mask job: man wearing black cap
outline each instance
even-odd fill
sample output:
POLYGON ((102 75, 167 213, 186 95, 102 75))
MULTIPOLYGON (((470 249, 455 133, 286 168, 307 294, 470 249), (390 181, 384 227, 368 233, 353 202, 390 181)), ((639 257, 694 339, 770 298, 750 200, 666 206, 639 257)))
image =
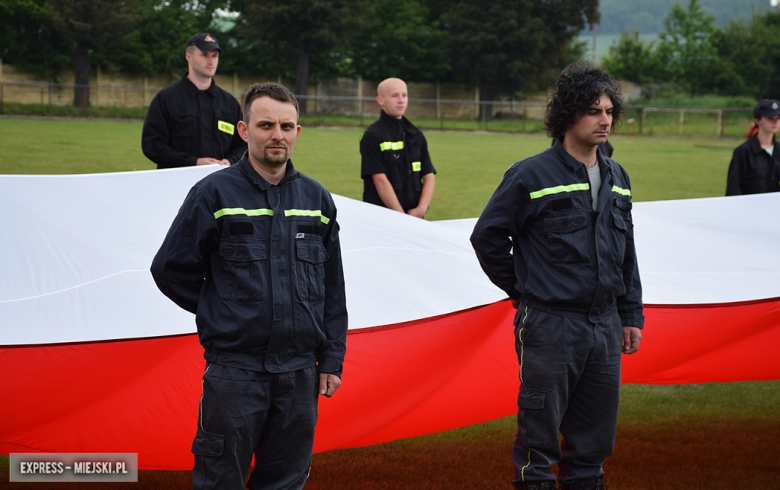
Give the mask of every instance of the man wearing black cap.
POLYGON ((213 79, 217 69, 221 49, 216 39, 206 32, 191 36, 186 44, 185 58, 188 64, 188 72, 178 81, 166 87, 157 94, 150 104, 144 124, 142 135, 142 152, 160 168, 172 168, 198 165, 219 164, 228 166, 240 160, 248 147, 236 130, 236 124, 243 118, 239 102, 228 92, 216 86, 213 79))
POLYGON ((766 99, 759 102, 755 107, 753 112, 758 133, 736 148, 728 171, 726 196, 776 192, 780 191, 780 144, 775 138, 775 134, 780 128, 780 103, 776 100, 766 99))

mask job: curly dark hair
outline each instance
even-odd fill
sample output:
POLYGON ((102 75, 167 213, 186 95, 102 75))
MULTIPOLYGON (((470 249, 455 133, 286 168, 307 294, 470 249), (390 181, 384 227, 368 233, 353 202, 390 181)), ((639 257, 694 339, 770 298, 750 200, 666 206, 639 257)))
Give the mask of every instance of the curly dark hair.
POLYGON ((266 96, 281 102, 288 102, 294 105, 297 114, 299 111, 299 106, 297 100, 290 90, 282 85, 272 82, 266 82, 264 83, 257 83, 253 84, 244 96, 243 105, 243 110, 244 120, 248 125, 249 121, 249 110, 254 100, 261 97, 266 96))
POLYGON ((549 98, 543 128, 549 136, 555 139, 562 139, 567 130, 573 125, 605 94, 610 98, 613 105, 612 115, 613 119, 611 131, 615 130, 619 123, 623 108, 622 98, 618 92, 618 85, 615 79, 604 71, 586 64, 581 60, 566 67, 556 79, 557 90, 549 98))

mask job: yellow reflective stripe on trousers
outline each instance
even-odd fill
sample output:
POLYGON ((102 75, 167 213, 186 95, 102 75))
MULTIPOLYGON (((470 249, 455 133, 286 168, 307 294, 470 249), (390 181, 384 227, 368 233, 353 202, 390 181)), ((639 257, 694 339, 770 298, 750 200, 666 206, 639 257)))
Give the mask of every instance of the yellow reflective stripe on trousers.
MULTIPOLYGON (((205 388, 205 380, 203 380, 202 383, 202 392, 201 397, 199 403, 199 424, 202 431, 204 429, 202 420, 203 419, 202 410, 203 401, 205 388)), ((207 366, 205 371, 204 372, 204 377, 206 373, 207 373, 211 366, 211 363, 207 363, 207 366)))
MULTIPOLYGON (((520 376, 521 385, 524 383, 523 378, 523 365, 524 343, 522 337, 522 332, 524 328, 528 315, 528 307, 526 306, 524 311, 524 315, 522 321, 523 327, 519 330, 518 335, 518 339, 521 345, 520 360, 520 376)), ((527 458, 527 464, 521 468, 521 481, 525 482, 524 475, 524 470, 530 466, 531 460, 531 453, 529 448, 527 458)))
POLYGON ((379 144, 381 152, 382 151, 393 150, 399 150, 404 149, 404 142, 402 141, 390 142, 391 141, 386 141, 379 144))
POLYGON ((627 189, 621 188, 617 186, 613 186, 611 191, 624 196, 631 196, 631 193, 630 189, 627 189))
POLYGON ((330 219, 322 215, 321 211, 317 210, 304 210, 292 209, 290 210, 285 210, 285 216, 306 216, 319 217, 322 223, 326 225, 329 223, 330 219))
POLYGON ((219 218, 226 215, 236 215, 259 216, 273 216, 275 212, 271 209, 267 209, 263 208, 259 209, 230 208, 223 208, 214 213, 215 220, 219 218))
POLYGON ((549 195, 567 192, 582 191, 586 191, 590 189, 589 183, 576 183, 578 184, 563 185, 542 189, 538 191, 532 192, 530 194, 531 199, 535 199, 543 197, 549 195))

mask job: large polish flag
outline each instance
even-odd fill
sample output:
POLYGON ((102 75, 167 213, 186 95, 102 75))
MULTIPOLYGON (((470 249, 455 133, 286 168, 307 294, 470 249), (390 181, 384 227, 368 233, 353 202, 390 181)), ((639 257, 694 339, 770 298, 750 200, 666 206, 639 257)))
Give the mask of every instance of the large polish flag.
MULTIPOLYGON (((3 376, 0 409, 0 452, 138 453, 140 469, 189 469, 192 465, 190 446, 195 433, 204 361, 195 330, 194 316, 178 308, 158 291, 147 269, 189 188, 216 167, 73 176, 0 176, 0 372, 3 376)), ((350 323, 342 387, 332 399, 321 399, 315 451, 367 445, 475 424, 516 413, 518 363, 513 346, 513 308, 483 274, 467 240, 475 220, 428 222, 334 195, 339 211, 350 323)), ((768 195, 643 203, 634 206, 635 231, 647 320, 640 352, 623 358, 624 383, 668 384, 780 379, 780 365, 773 350, 780 344, 780 193, 768 195)))

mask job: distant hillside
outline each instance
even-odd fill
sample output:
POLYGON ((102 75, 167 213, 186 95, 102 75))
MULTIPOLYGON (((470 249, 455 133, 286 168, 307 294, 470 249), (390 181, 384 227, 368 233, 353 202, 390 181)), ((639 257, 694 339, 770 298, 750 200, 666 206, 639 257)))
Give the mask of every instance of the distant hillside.
MULTIPOLYGON (((624 31, 629 32, 652 33, 659 32, 664 30, 663 20, 673 4, 678 2, 686 9, 689 0, 600 0, 601 21, 597 28, 599 33, 618 33, 624 31)), ((703 9, 710 15, 715 17, 715 24, 719 26, 727 26, 731 20, 740 18, 747 19, 755 12, 761 12, 770 8, 770 0, 700 0, 703 9)))

